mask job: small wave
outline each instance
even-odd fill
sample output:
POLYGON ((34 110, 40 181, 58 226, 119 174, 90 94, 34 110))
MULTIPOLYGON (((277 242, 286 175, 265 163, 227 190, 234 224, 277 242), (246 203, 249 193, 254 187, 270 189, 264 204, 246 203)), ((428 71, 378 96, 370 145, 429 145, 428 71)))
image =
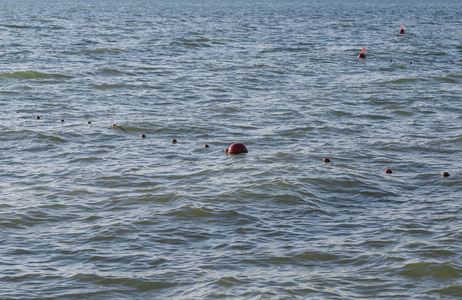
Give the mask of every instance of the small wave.
POLYGON ((71 78, 70 76, 61 74, 45 73, 43 73, 35 71, 18 71, 16 72, 0 72, 0 78, 10 78, 25 79, 29 79, 54 78, 71 78))
POLYGON ((331 261, 335 261, 339 259, 339 257, 335 255, 327 253, 319 252, 308 251, 303 253, 296 256, 297 258, 310 261, 320 262, 331 261))
POLYGON ((211 47, 210 43, 210 39, 204 38, 188 39, 182 38, 177 41, 171 43, 171 45, 176 46, 184 46, 193 48, 210 47, 211 47))
POLYGON ((106 84, 93 84, 92 86, 96 89, 102 90, 113 89, 117 89, 127 87, 127 85, 123 84, 110 84, 104 83, 106 84))
POLYGON ((86 54, 103 54, 107 53, 112 54, 118 53, 125 52, 125 50, 115 47, 112 47, 108 48, 99 48, 83 50, 82 52, 86 54))
POLYGON ((429 293, 436 293, 442 295, 440 298, 442 299, 446 298, 444 296, 453 296, 458 298, 458 299, 462 298, 462 286, 451 286, 440 289, 430 290, 429 293))
POLYGON ((462 277, 462 268, 448 263, 424 263, 414 263, 406 265, 399 273, 401 275, 418 278, 421 277, 432 277, 441 279, 458 278, 462 277))
POLYGON ((395 84, 402 84, 415 82, 424 81, 422 82, 427 82, 428 80, 424 78, 402 78, 398 79, 390 81, 390 83, 395 84))

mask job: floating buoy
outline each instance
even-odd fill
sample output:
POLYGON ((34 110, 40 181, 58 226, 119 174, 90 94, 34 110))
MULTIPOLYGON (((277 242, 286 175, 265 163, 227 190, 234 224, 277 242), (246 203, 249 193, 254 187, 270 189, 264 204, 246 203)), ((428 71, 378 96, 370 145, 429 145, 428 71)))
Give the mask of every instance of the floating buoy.
POLYGON ((409 64, 412 64, 414 62, 410 61, 409 64))
POLYGON ((177 143, 177 140, 176 139, 172 139, 171 142, 173 144, 177 143))
POLYGON ((141 134, 141 138, 143 139, 147 137, 146 136, 145 134, 141 134))
POLYGON ((64 122, 64 119, 61 119, 60 122, 64 122))
POLYGON ((389 174, 393 173, 391 169, 385 169, 385 173, 389 174))
POLYGON ((399 32, 400 34, 404 34, 404 25, 401 25, 401 28, 399 32))
POLYGON ((323 158, 323 162, 325 163, 329 163, 330 161, 330 159, 328 158, 323 158))
POLYGON ((209 145, 208 144, 204 144, 203 147, 204 148, 209 148, 209 145))
POLYGON ((117 125, 116 124, 112 124, 112 127, 116 127, 117 125))
POLYGON ((229 154, 233 154, 248 153, 248 151, 245 145, 241 143, 234 143, 224 152, 227 152, 229 154))
POLYGON ((87 124, 92 124, 91 121, 87 121, 87 124))
POLYGON ((445 171, 441 173, 442 177, 447 177, 451 175, 447 172, 445 171))
POLYGON ((36 119, 40 119, 40 116, 36 116, 36 119))
POLYGON ((362 52, 358 54, 358 58, 366 58, 366 55, 364 54, 365 50, 365 47, 362 47, 362 52))

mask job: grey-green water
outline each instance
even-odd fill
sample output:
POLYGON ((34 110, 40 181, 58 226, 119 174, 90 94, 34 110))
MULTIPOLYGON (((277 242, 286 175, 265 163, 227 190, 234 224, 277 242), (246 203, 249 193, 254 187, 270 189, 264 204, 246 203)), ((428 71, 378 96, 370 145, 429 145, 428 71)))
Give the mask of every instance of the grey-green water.
POLYGON ((462 295, 461 149, 462 143, 461 121, 462 3, 458 1, 234 1, 47 1, 0 1, 0 299, 459 299, 462 295), (246 144, 249 154, 228 156, 222 150, 237 141, 246 144), (356 58, 364 45, 367 59, 356 58), (403 24, 406 34, 397 33, 403 24))

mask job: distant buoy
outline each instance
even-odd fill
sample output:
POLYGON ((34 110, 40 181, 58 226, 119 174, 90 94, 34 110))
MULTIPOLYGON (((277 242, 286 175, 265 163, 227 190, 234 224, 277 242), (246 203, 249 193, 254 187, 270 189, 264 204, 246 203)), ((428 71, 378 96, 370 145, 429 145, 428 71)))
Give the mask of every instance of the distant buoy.
POLYGON ((358 58, 366 58, 366 55, 364 54, 365 50, 365 47, 362 47, 362 52, 358 54, 358 58))
POLYGON ((63 118, 62 120, 61 118, 60 122, 64 122, 63 118))
POLYGON ((208 144, 204 144, 203 147, 204 148, 209 148, 209 145, 208 144))
POLYGON ((145 134, 141 134, 141 138, 143 139, 147 137, 146 136, 145 134))
POLYGON ((36 119, 40 119, 40 116, 36 116, 36 119))
POLYGON ((92 124, 91 121, 87 121, 87 124, 92 124))
POLYGON ((451 175, 447 172, 445 171, 441 173, 442 177, 447 177, 451 175))
POLYGON ((241 143, 234 143, 227 149, 227 153, 229 154, 233 154, 248 153, 248 151, 245 145, 241 143))
POLYGON ((409 64, 412 64, 414 62, 410 61, 409 64))
POLYGON ((401 28, 399 32, 400 34, 404 34, 404 25, 401 25, 401 28))
POLYGON ((173 144, 177 143, 177 140, 176 139, 172 139, 171 142, 173 144))
POLYGON ((393 173, 391 169, 385 169, 385 173, 389 174, 393 173))
POLYGON ((325 163, 329 163, 330 161, 330 159, 328 158, 324 158, 323 161, 325 163))
POLYGON ((112 124, 112 127, 116 127, 117 125, 116 124, 112 124))
POLYGON ((394 60, 391 59, 388 61, 392 62, 394 60))

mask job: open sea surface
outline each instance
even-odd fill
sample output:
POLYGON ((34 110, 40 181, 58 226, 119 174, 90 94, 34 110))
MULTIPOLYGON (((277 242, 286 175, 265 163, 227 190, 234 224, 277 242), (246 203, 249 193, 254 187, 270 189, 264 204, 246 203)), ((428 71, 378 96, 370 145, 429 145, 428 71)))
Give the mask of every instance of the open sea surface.
POLYGON ((133 1, 125 0, 0 0, 0 299, 462 299, 462 1, 390 0, 317 1, 313 0, 151 0, 133 1), (248 154, 228 155, 222 151, 236 141, 246 144, 248 154), (357 58, 364 46, 366 59, 357 58), (398 34, 402 24, 406 33, 398 34))

